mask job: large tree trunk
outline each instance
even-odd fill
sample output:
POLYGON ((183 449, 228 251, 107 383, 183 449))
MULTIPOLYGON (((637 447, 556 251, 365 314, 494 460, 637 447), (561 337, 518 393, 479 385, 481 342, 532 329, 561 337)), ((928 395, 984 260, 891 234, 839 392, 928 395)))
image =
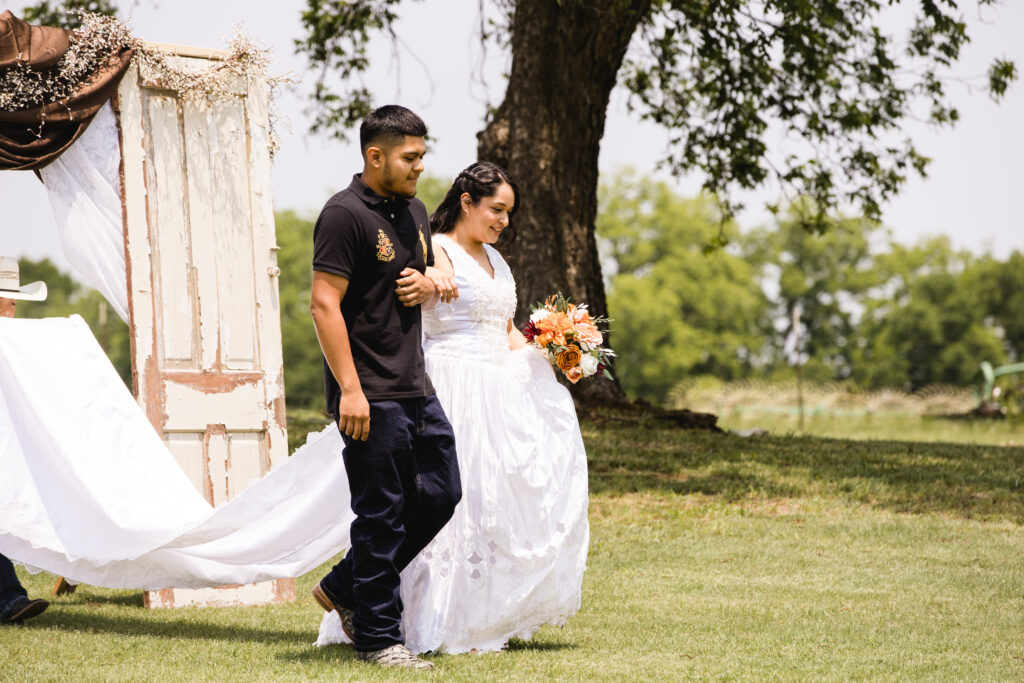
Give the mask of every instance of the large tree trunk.
MULTIPOLYGON (((586 302, 595 314, 608 315, 594 231, 597 208, 598 158, 610 94, 632 35, 650 8, 650 0, 517 0, 512 21, 512 65, 504 101, 479 137, 478 158, 496 162, 507 168, 519 186, 521 207, 514 220, 515 240, 500 245, 517 279, 519 300, 516 323, 524 324, 531 305, 559 290, 576 302, 586 302)), ((578 399, 626 400, 619 383, 591 379, 573 388, 578 399)))

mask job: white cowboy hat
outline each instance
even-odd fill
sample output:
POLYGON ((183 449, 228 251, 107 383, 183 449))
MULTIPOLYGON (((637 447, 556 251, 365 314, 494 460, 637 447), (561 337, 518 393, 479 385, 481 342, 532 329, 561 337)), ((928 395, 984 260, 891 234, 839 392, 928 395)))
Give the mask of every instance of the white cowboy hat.
POLYGON ((0 298, 40 301, 45 299, 47 295, 47 288, 45 282, 39 281, 24 286, 20 286, 20 277, 18 261, 13 258, 0 256, 0 298))

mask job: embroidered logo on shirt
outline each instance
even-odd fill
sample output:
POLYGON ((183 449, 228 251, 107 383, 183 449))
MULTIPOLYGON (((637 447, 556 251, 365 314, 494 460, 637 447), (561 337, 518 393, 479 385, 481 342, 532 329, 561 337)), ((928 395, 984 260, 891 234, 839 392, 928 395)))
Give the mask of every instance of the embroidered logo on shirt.
POLYGON ((395 257, 395 250, 390 240, 381 228, 378 232, 377 253, 377 260, 384 262, 391 262, 395 257))
POLYGON ((426 241, 422 230, 422 226, 419 226, 419 238, 423 252, 424 263, 426 263, 428 258, 427 253, 428 250, 426 241))

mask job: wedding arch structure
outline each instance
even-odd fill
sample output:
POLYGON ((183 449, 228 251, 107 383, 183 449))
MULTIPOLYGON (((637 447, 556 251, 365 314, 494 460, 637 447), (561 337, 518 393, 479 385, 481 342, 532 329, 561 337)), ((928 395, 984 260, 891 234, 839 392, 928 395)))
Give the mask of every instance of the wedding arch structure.
MULTIPOLYGON (((89 110, 76 122, 80 128, 56 143, 44 165, 18 155, 35 155, 48 133, 57 136, 60 125, 49 125, 44 103, 38 140, 14 135, 13 150, 0 149, 3 167, 35 170, 46 186, 57 217, 62 246, 78 276, 101 291, 130 327, 133 394, 191 482, 213 506, 227 501, 288 456, 275 238, 271 182, 271 137, 266 76, 260 70, 217 75, 217 97, 198 96, 180 86, 195 74, 216 72, 232 56, 226 51, 145 43, 148 55, 159 55, 163 69, 147 69, 137 45, 118 54, 118 72, 101 97, 92 92, 89 110), (167 77, 169 72, 183 76, 179 82, 167 77)), ((295 579, 280 579, 254 584, 206 589, 169 589, 145 593, 147 607, 258 604, 295 599, 295 579)), ((44 39, 61 40, 60 35, 28 27, 7 12, 0 16, 9 36, 21 31, 20 59, 29 54, 24 45, 34 39, 38 55, 44 39)), ((11 115, 0 111, 0 131, 11 131, 11 115)), ((54 108, 62 114, 75 109, 64 101, 54 108)), ((78 91, 91 89, 90 79, 78 91)))

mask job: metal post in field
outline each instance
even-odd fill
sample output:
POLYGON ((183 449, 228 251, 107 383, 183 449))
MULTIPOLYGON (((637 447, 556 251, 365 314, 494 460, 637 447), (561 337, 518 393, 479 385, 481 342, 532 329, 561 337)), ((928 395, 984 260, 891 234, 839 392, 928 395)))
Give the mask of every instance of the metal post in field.
POLYGON ((802 360, 800 332, 800 311, 799 306, 794 306, 792 310, 792 326, 795 343, 795 363, 797 375, 798 408, 799 422, 799 430, 802 432, 804 428, 804 404, 802 386, 802 360))

